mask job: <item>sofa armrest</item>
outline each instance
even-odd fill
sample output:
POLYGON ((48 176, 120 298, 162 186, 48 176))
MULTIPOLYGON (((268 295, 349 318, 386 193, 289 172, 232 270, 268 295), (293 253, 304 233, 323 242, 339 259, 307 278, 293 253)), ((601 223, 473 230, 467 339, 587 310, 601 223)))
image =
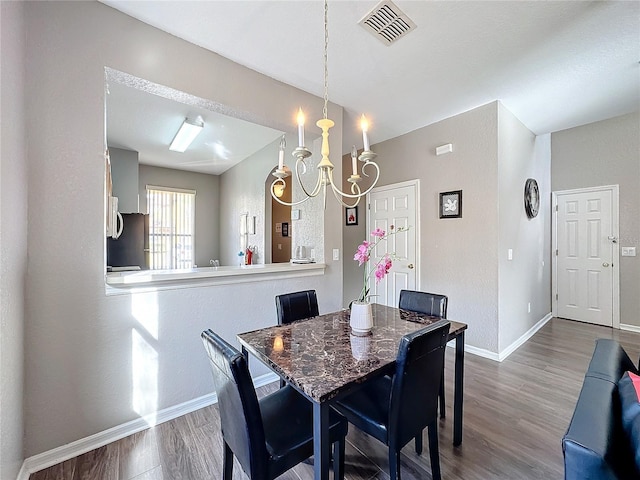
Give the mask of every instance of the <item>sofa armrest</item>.
POLYGON ((631 371, 638 374, 636 367, 622 347, 616 341, 609 339, 597 339, 595 349, 585 377, 594 377, 603 379, 616 384, 623 375, 625 371, 631 371))
POLYGON ((567 432, 562 441, 565 466, 565 480, 585 480, 589 479, 616 480, 620 479, 612 467, 615 463, 617 441, 620 437, 619 413, 620 409, 616 391, 616 385, 602 379, 586 377, 567 432))
POLYGON ((626 353, 618 343, 609 339, 598 339, 568 430, 562 441, 565 466, 565 480, 622 480, 631 479, 638 480, 629 443, 622 427, 620 399, 618 393, 617 382, 625 371, 637 371, 635 366, 626 353))

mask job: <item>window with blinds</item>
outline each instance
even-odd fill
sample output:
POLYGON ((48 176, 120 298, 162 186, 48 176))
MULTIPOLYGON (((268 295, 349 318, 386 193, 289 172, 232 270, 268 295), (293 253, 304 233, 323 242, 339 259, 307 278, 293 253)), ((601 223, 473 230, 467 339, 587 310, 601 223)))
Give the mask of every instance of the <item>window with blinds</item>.
POLYGON ((175 269, 192 268, 195 261, 194 243, 195 227, 195 191, 174 188, 153 186, 147 185, 147 203, 149 215, 149 233, 150 269, 175 269))

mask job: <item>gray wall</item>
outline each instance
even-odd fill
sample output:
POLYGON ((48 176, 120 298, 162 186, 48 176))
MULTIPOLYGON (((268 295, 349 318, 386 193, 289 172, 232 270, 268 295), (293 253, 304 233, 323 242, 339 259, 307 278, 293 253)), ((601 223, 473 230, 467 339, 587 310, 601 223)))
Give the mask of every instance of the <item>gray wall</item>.
MULTIPOLYGON (((237 254, 240 250, 239 225, 239 217, 242 212, 256 217, 256 234, 248 236, 248 244, 258 248, 253 259, 253 264, 265 264, 266 234, 266 229, 270 228, 270 210, 267 215, 266 206, 265 179, 270 177, 273 170, 277 163, 280 138, 222 174, 220 183, 221 193, 220 197, 221 211, 221 248, 220 253, 222 264, 227 265, 236 265, 238 261, 237 254)), ((294 138, 291 134, 286 138, 289 146, 294 138)))
MULTIPOLYGON (((248 212, 250 216, 256 216, 256 234, 248 236, 248 244, 257 246, 257 255, 253 258, 256 264, 271 263, 271 233, 272 215, 270 186, 275 177, 271 175, 277 165, 280 138, 221 175, 221 261, 227 265, 236 265, 239 248, 239 217, 242 212, 248 212)), ((334 217, 340 215, 340 206, 330 197, 327 201, 327 210, 323 208, 322 194, 292 208, 300 209, 300 219, 295 221, 289 220, 291 246, 303 245, 307 247, 308 252, 313 248, 316 261, 321 264, 327 258, 332 258, 331 253, 325 256, 326 250, 342 247, 341 243, 330 245, 324 241, 338 235, 342 236, 341 224, 336 224, 334 217)), ((317 176, 317 166, 320 156, 320 140, 316 138, 318 131, 306 135, 307 148, 312 152, 312 156, 306 160, 307 173, 304 177, 305 186, 311 191, 317 176)), ((286 140, 288 147, 285 156, 285 164, 291 169, 295 168, 295 161, 290 154, 297 143, 297 135, 287 133, 286 140)), ((293 201, 301 200, 301 189, 292 176, 286 178, 287 187, 293 190, 293 201)), ((341 118, 341 108, 329 103, 329 118, 341 118)), ((337 162, 340 169, 333 169, 336 179, 341 169, 341 163, 337 162)), ((331 137, 340 135, 339 130, 335 136, 332 130, 331 137)))
MULTIPOLYGON (((366 223, 367 211, 366 200, 363 198, 356 207, 358 212, 358 225, 345 225, 345 216, 346 212, 343 207, 343 217, 344 271, 344 289, 343 304, 346 308, 361 293, 363 281, 363 268, 358 266, 357 262, 353 260, 356 249, 370 235, 366 230, 366 223)), ((343 165, 343 177, 342 190, 345 192, 350 192, 351 184, 347 181, 352 170, 351 154, 346 154, 342 157, 343 165)), ((366 177, 361 174, 362 163, 358 161, 358 171, 361 176, 361 181, 358 185, 361 191, 365 191, 371 184, 373 179, 370 177, 366 177)), ((381 169, 389 168, 390 159, 378 157, 378 164, 381 169)), ((362 153, 362 150, 358 150, 358 155, 362 153)), ((354 204, 350 200, 348 204, 354 204)), ((376 150, 375 146, 372 150, 376 150)))
MULTIPOLYGON (((467 343, 496 355, 507 348, 550 312, 549 215, 549 137, 537 138, 497 101, 374 146, 381 169, 380 186, 416 178, 420 180, 420 249, 421 257, 419 289, 449 295, 448 318, 468 323, 467 343), (536 177, 544 196, 540 214, 532 221, 527 221, 523 203, 523 188, 527 177, 536 177), (439 191, 463 190, 462 219, 438 219, 439 191), (453 153, 435 156, 435 147, 448 143, 453 143, 453 153), (514 261, 507 261, 507 248, 514 250, 514 261), (531 313, 527 312, 527 303, 531 303, 531 313)), ((365 227, 366 211, 363 204, 359 211, 359 226, 344 226, 345 263, 344 272, 345 294, 343 300, 345 304, 357 296, 362 271, 351 258, 357 246, 366 236, 365 227)), ((344 156, 343 169, 350 168, 350 159, 344 156)))
MULTIPOLYGON (((267 282, 105 295, 104 157, 104 66, 220 103, 245 119, 282 130, 295 128, 290 119, 300 104, 312 118, 321 118, 322 99, 281 83, 151 27, 97 2, 25 2, 26 20, 24 35, 26 39, 25 125, 30 133, 28 155, 28 250, 26 292, 24 417, 25 421, 25 456, 34 455, 213 392, 210 372, 198 334, 206 328, 213 328, 234 344, 237 333, 275 324, 274 294, 306 288, 317 289, 322 312, 338 309, 342 302, 342 263, 330 261, 324 275, 267 282), (134 362, 144 357, 144 369, 134 362)), ((325 254, 342 245, 342 216, 336 202, 329 202, 322 221, 325 254)), ((332 152, 341 152, 342 109, 331 106, 330 115, 337 122, 330 139, 332 152)), ((268 371, 252 361, 255 374, 268 371)), ((18 216, 18 229, 24 225, 22 217, 18 216)), ((334 174, 342 175, 339 163, 334 174)))
POLYGON ((136 186, 139 192, 140 206, 140 213, 148 213, 146 191, 146 186, 151 185, 196 190, 195 221, 195 265, 209 267, 211 259, 219 259, 220 251, 219 225, 220 219, 220 176, 165 168, 146 165, 139 165, 139 182, 136 186))
POLYGON ((498 250, 499 274, 498 294, 499 310, 499 353, 507 348, 551 311, 550 274, 550 135, 537 137, 503 106, 499 103, 498 116, 498 185, 499 189, 498 208, 499 235, 498 250), (538 182, 541 198, 539 213, 535 218, 529 220, 525 213, 523 197, 524 187, 527 178, 534 178, 538 182), (513 260, 508 260, 508 249, 513 251, 513 260), (531 311, 527 312, 529 302, 531 311))
POLYGON ((110 155, 113 192, 113 196, 118 197, 118 211, 121 213, 141 213, 145 210, 139 210, 139 198, 138 179, 139 175, 138 162, 138 152, 124 149, 109 147, 109 153, 110 155))
MULTIPOLYGON (((449 298, 448 317, 470 324, 466 339, 470 345, 494 352, 498 351, 498 161, 498 142, 497 101, 393 139, 374 145, 381 171, 379 186, 415 179, 420 179, 420 215, 419 234, 421 259, 419 285, 420 290, 446 294, 449 298), (439 192, 463 189, 463 210, 461 219, 439 219, 438 210, 439 192), (453 143, 453 153, 435 156, 435 147, 448 143, 453 143)), ((345 252, 346 269, 358 264, 348 258, 363 239, 363 235, 345 252)), ((364 222, 365 216, 360 209, 360 219, 364 222)))
MULTIPOLYGON (((551 136, 552 166, 551 164, 552 191, 556 191, 619 184, 619 246, 635 246, 640 255, 640 116, 638 112, 554 133, 551 136)), ((640 256, 636 257, 620 257, 620 323, 640 327, 640 256)))
POLYGON ((25 282, 27 263, 27 179, 26 144, 23 112, 25 64, 24 5, 19 2, 0 2, 0 42, 2 49, 0 68, 0 123, 2 127, 0 138, 0 323, 1 327, 0 342, 0 479, 15 479, 23 461, 24 414, 23 407, 24 383, 25 379, 23 345, 24 332, 25 282))

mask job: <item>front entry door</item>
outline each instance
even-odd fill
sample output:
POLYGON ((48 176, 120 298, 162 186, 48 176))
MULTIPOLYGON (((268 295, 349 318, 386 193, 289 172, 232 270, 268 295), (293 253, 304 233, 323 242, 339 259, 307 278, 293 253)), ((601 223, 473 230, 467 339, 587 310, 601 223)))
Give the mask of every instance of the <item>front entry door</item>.
POLYGON ((394 253, 396 258, 390 271, 379 284, 375 284, 375 278, 371 279, 370 292, 373 296, 372 302, 394 307, 398 305, 399 292, 403 289, 417 290, 418 267, 419 263, 417 253, 419 249, 418 241, 419 235, 418 214, 417 210, 419 191, 419 181, 406 182, 375 188, 368 196, 367 233, 377 228, 390 232, 390 226, 409 228, 406 232, 390 236, 387 241, 381 241, 377 246, 374 253, 376 260, 386 253, 394 253))
POLYGON ((616 232, 614 218, 614 191, 610 186, 600 189, 589 189, 585 191, 565 192, 557 193, 556 239, 557 279, 556 283, 557 303, 557 316, 607 326, 613 326, 614 288, 614 277, 618 271, 617 258, 614 254, 616 232))

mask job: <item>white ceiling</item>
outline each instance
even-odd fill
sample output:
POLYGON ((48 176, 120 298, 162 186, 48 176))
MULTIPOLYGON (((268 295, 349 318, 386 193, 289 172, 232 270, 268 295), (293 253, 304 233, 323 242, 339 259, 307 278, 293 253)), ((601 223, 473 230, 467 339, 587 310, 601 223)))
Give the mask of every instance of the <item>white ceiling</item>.
MULTIPOLYGON (((418 25, 416 29, 390 46, 383 45, 357 23, 378 1, 329 1, 329 99, 345 108, 343 152, 349 151, 351 143, 362 146, 356 123, 363 112, 371 121, 370 134, 372 144, 392 138, 495 100, 500 101, 535 134, 548 133, 640 110, 640 1, 420 1, 398 0, 394 3, 418 25)), ((154 26, 274 78, 319 96, 323 95, 323 1, 136 1, 102 0, 106 4, 154 26)))
MULTIPOLYGON (((277 140, 283 132, 218 113, 201 105, 206 103, 192 96, 186 100, 184 95, 180 95, 182 103, 162 95, 169 89, 159 89, 155 94, 115 81, 109 81, 107 100, 107 143, 109 147, 121 148, 138 152, 139 163, 161 167, 218 175, 277 140), (194 119, 198 114, 204 119, 204 128, 184 153, 170 151, 168 147, 185 119, 190 118, 194 119)), ((277 162, 277 151, 274 150, 274 166, 277 162)))

